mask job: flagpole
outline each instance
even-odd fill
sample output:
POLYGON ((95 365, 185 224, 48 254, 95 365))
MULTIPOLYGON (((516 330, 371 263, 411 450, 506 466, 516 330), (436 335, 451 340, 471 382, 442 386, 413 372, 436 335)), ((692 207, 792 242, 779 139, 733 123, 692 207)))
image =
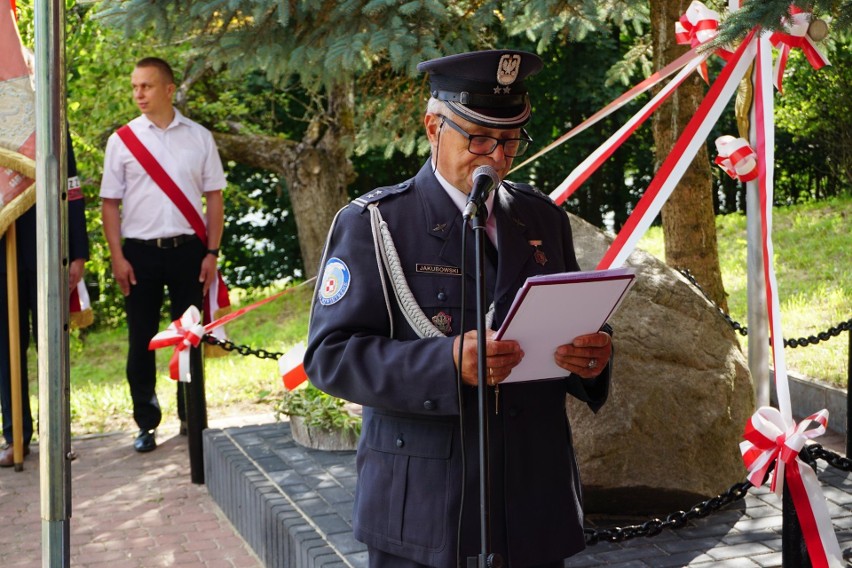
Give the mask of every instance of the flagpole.
POLYGON ((70 525, 71 506, 70 445, 69 360, 68 339, 69 311, 67 225, 67 191, 65 102, 65 0, 36 0, 35 5, 36 179, 38 292, 37 297, 39 396, 40 485, 42 528, 42 567, 70 567, 70 525))
POLYGON ((6 240, 7 313, 9 336, 9 355, 13 440, 13 456, 14 470, 18 472, 22 471, 24 455, 23 448, 22 391, 22 378, 20 348, 20 327, 17 250, 16 226, 14 220, 7 229, 5 234, 6 240))

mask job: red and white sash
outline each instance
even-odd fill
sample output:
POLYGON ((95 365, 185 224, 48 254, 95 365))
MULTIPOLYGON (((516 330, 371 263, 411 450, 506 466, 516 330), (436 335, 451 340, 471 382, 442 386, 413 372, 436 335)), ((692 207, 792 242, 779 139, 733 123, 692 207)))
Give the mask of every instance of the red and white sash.
MULTIPOLYGON (((135 158, 152 179, 173 202, 189 223, 198 237, 203 243, 207 243, 206 227, 199 213, 172 178, 144 144, 139 139, 129 126, 125 125, 117 131, 118 135, 135 158)), ((203 311, 205 324, 209 323, 230 311, 230 302, 226 285, 219 270, 204 299, 203 311)), ((210 333, 223 340, 227 337, 223 327, 219 327, 210 333)))

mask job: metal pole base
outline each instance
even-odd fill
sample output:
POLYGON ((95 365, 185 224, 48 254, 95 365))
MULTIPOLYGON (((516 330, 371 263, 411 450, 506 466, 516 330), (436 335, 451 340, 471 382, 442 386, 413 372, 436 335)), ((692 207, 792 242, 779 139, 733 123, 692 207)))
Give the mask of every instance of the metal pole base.
POLYGON ((481 554, 475 557, 467 557, 467 568, 503 568, 504 565, 502 556, 496 553, 490 553, 486 557, 481 554))

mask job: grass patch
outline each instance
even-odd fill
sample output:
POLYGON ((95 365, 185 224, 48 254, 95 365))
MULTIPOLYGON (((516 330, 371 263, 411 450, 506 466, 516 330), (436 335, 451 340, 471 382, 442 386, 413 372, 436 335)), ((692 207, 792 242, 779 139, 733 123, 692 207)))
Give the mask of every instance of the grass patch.
MULTIPOLYGON (((852 318, 852 225, 852 196, 813 203, 776 207, 773 211, 773 229, 774 261, 784 337, 790 339, 815 335, 852 318)), ((731 317, 743 324, 747 324, 746 216, 742 214, 730 214, 716 218, 721 269, 731 317)), ((784 349, 788 368, 799 374, 827 381, 845 389, 847 381, 848 350, 849 340, 847 332, 815 345, 784 349)), ((660 258, 664 258, 664 247, 661 227, 652 227, 639 243, 640 247, 660 258)), ((748 338, 740 338, 745 353, 748 338)))

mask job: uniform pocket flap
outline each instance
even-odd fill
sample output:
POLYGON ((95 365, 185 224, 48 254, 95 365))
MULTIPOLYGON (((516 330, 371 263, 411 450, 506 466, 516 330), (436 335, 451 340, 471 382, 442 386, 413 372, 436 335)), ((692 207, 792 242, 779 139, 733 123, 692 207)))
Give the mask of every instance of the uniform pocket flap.
POLYGON ((428 420, 424 421, 374 414, 365 433, 365 442, 368 447, 377 451, 413 457, 436 459, 448 459, 451 453, 453 430, 453 424, 446 422, 441 422, 428 420))

